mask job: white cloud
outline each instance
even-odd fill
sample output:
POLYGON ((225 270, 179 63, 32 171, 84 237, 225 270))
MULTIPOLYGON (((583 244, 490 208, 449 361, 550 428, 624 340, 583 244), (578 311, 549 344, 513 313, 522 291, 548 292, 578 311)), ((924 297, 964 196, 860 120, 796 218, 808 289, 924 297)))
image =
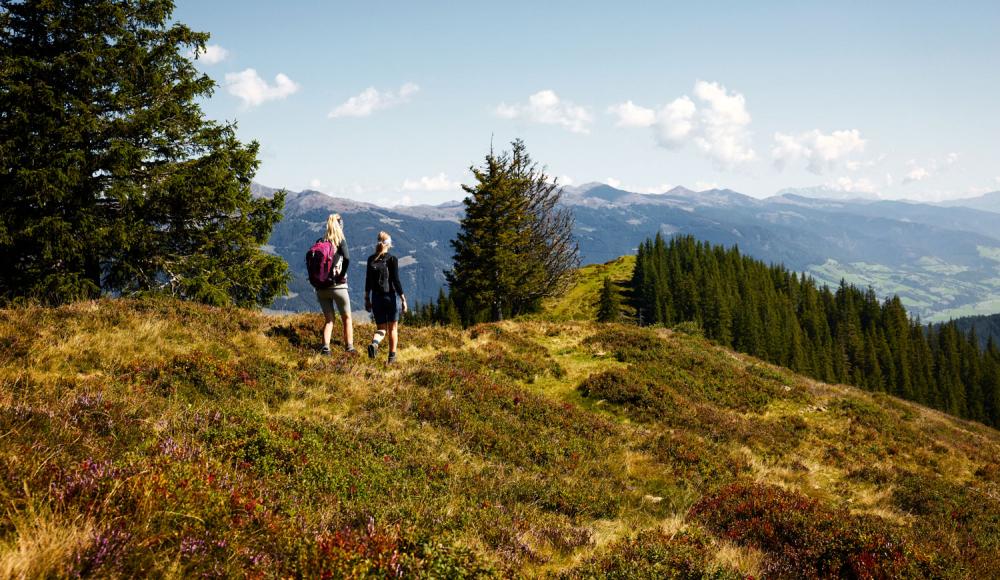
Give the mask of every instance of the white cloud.
POLYGON ((666 192, 674 188, 673 184, 665 182, 658 185, 651 186, 638 188, 635 190, 637 193, 650 194, 661 194, 666 192))
POLYGON ((229 93, 237 97, 243 101, 243 106, 247 108, 254 107, 267 101, 284 99, 300 89, 299 85, 282 73, 276 75, 274 85, 268 85, 266 81, 259 76, 255 69, 249 68, 241 72, 235 73, 226 73, 225 78, 225 85, 229 93))
POLYGON ((907 162, 909 169, 902 181, 903 185, 925 180, 939 173, 945 172, 959 160, 959 153, 949 153, 942 160, 932 159, 925 164, 921 164, 916 160, 912 159, 907 162))
POLYGON ((381 197, 375 200, 374 203, 379 206, 383 207, 410 206, 414 205, 414 201, 412 197, 408 195, 404 195, 398 198, 391 198, 381 197))
POLYGON ((719 189, 720 187, 719 183, 714 182, 696 181, 694 185, 695 191, 704 191, 708 190, 719 189))
POLYGON ((694 91, 695 96, 708 104, 708 108, 702 108, 700 121, 702 128, 699 135, 695 137, 696 145, 722 166, 729 167, 754 160, 756 155, 749 142, 747 127, 752 120, 747 110, 744 95, 737 93, 729 93, 724 86, 713 82, 697 81, 694 91))
MULTIPOLYGON (((846 176, 839 178, 832 182, 825 184, 829 188, 847 192, 870 193, 878 193, 878 188, 876 184, 867 178, 854 179, 846 176)), ((892 176, 887 176, 890 180, 892 176)))
POLYGON ((617 127, 652 127, 657 144, 669 149, 679 148, 690 142, 723 168, 728 168, 756 159, 756 154, 751 145, 748 128, 752 118, 747 110, 745 97, 739 93, 728 91, 722 84, 698 80, 694 85, 693 94, 699 100, 698 105, 687 94, 677 98, 655 111, 635 104, 629 101, 610 107, 608 112, 618 117, 617 127))
POLYGON ((328 114, 328 118, 355 117, 368 117, 375 111, 394 107, 409 102, 412 96, 420 90, 418 85, 408 82, 401 86, 398 92, 388 91, 381 92, 373 87, 369 87, 356 96, 352 97, 336 107, 328 114))
POLYGON ((623 103, 609 107, 607 112, 619 116, 615 126, 622 127, 647 127, 653 124, 656 120, 656 113, 654 110, 638 106, 630 100, 623 103))
POLYGON ((572 186, 575 182, 571 177, 567 175, 563 175, 558 178, 559 185, 564 186, 572 186))
POLYGON ((197 50, 193 51, 193 55, 198 61, 208 65, 217 64, 227 59, 229 52, 221 46, 217 45, 206 45, 203 50, 197 50))
POLYGON ((680 147, 689 136, 694 128, 695 124, 695 116, 697 109, 693 101, 685 95, 676 99, 662 108, 658 111, 654 130, 657 142, 662 146, 670 149, 680 147))
POLYGON ((614 188, 618 189, 621 187, 622 183, 620 180, 609 176, 606 180, 606 184, 614 188))
POLYGON ((510 105, 502 102, 495 110, 495 114, 501 118, 510 119, 522 119, 536 123, 557 125, 575 133, 589 134, 589 126, 592 122, 592 117, 589 111, 584 107, 561 99, 553 90, 542 90, 530 96, 527 103, 510 105))
POLYGON ((424 176, 414 180, 405 179, 401 187, 401 191, 426 191, 430 192, 449 191, 459 190, 462 185, 458 182, 451 181, 445 173, 442 172, 435 176, 424 176))
POLYGON ((996 176, 998 177, 995 177, 995 182, 998 184, 1000 184, 1000 176, 996 176))
MULTIPOLYGON (((864 151, 867 141, 862 138, 859 129, 833 131, 827 135, 815 130, 797 135, 775 133, 774 138, 776 144, 772 149, 772 156, 775 166, 780 170, 795 162, 805 161, 807 169, 812 173, 820 174, 833 169, 850 156, 864 151)), ((848 161, 844 164, 851 170, 856 170, 864 166, 863 162, 848 161)))
POLYGON ((320 180, 316 178, 314 178, 309 181, 309 186, 314 189, 317 189, 322 186, 322 184, 320 180))
POLYGON ((931 172, 924 167, 917 165, 915 161, 910 161, 910 168, 903 178, 902 182, 904 185, 924 180, 931 176, 931 172))

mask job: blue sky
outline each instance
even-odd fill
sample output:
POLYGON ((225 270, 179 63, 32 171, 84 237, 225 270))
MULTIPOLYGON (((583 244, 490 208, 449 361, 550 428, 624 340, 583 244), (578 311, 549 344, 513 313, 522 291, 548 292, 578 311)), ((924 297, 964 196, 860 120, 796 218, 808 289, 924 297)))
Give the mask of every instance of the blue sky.
POLYGON ((931 200, 973 196, 1000 188, 1000 3, 992 2, 568 2, 369 2, 180 0, 174 16, 194 29, 211 33, 210 50, 197 64, 220 85, 203 107, 209 117, 238 121, 240 137, 261 142, 260 183, 295 190, 313 188, 335 195, 382 203, 434 203, 462 197, 457 184, 470 182, 469 168, 488 152, 491 136, 498 149, 520 136, 531 154, 566 184, 603 181, 634 191, 659 192, 677 184, 698 190, 719 185, 761 198, 784 188, 823 186, 892 198, 931 200))

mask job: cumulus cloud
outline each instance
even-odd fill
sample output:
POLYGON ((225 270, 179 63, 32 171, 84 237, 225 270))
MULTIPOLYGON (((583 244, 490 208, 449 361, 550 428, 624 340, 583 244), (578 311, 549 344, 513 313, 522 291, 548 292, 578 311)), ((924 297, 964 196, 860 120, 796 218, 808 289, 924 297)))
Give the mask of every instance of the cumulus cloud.
POLYGON ((611 177, 605 179, 606 184, 614 188, 619 189, 621 188, 622 182, 618 179, 611 177))
POLYGON ((636 105, 630 100, 626 102, 608 108, 609 113, 617 116, 618 120, 615 126, 624 127, 647 127, 653 124, 656 119, 656 111, 636 105))
POLYGON ((424 176, 417 179, 405 179, 400 190, 407 191, 422 191, 433 192, 458 190, 461 185, 459 182, 451 181, 445 173, 442 172, 435 176, 424 176))
POLYGON ((907 162, 908 169, 902 180, 902 184, 906 185, 927 179, 938 173, 944 172, 958 161, 959 155, 956 153, 949 153, 942 160, 932 159, 925 164, 919 163, 914 158, 907 162))
POLYGON ((298 91, 300 86, 282 73, 276 75, 274 85, 269 85, 252 67, 237 73, 226 73, 225 78, 225 85, 228 92, 241 100, 246 108, 255 107, 267 101, 284 99, 298 91))
POLYGON ((202 49, 196 49, 192 51, 192 57, 196 58, 199 62, 209 65, 217 64, 227 59, 230 52, 221 46, 217 45, 207 45, 202 49))
POLYGON ((592 117, 589 111, 584 107, 561 99, 553 90, 542 90, 530 96, 527 103, 509 105, 502 102, 495 110, 495 114, 501 118, 510 119, 523 119, 534 123, 557 125, 575 133, 589 134, 589 126, 592 122, 592 117))
POLYGON ((752 118, 747 109, 745 97, 739 93, 729 91, 722 84, 698 80, 694 86, 693 93, 698 102, 686 95, 677 98, 655 111, 635 104, 631 101, 612 106, 607 110, 618 117, 617 127, 652 127, 657 144, 668 149, 675 149, 691 143, 719 165, 728 168, 753 160, 757 156, 750 143, 749 126, 752 118))
POLYGON ((708 190, 719 189, 720 187, 719 183, 714 182, 696 181, 694 185, 695 191, 704 191, 708 190))
MULTIPOLYGON (((775 145, 772 149, 772 156, 775 166, 780 170, 794 163, 804 161, 808 170, 816 174, 821 174, 838 166, 850 156, 864 151, 867 141, 862 138, 859 129, 833 131, 828 135, 816 130, 796 135, 778 133, 774 135, 775 145)), ((864 165, 860 162, 848 162, 844 164, 854 171, 864 165)))
POLYGON ((375 111, 394 107, 409 102, 412 96, 420 90, 418 85, 409 82, 402 85, 398 91, 380 91, 373 87, 369 87, 357 95, 350 98, 343 103, 337 106, 328 114, 328 118, 355 117, 368 117, 375 111))
POLYGON ((322 184, 320 180, 316 178, 314 178, 309 181, 309 186, 314 189, 317 189, 322 186, 322 184))

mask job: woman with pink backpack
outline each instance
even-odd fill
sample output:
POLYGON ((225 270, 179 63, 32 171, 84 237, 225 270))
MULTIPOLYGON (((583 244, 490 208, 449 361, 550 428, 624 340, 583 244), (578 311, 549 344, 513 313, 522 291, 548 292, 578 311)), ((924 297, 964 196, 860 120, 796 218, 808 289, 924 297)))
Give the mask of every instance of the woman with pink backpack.
POLYGON ((343 229, 343 222, 340 214, 331 214, 326 223, 326 234, 315 243, 306 255, 306 261, 310 282, 315 288, 316 296, 325 317, 325 324, 323 328, 323 344, 320 352, 325 355, 331 354, 330 343, 335 318, 334 305, 341 315, 346 353, 356 353, 353 343, 353 328, 346 272, 350 263, 348 248, 343 229))

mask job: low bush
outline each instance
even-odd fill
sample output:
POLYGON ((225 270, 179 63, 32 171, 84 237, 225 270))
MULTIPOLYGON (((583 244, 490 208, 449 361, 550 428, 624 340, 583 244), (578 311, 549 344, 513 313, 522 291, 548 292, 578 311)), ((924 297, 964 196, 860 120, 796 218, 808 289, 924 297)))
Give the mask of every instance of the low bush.
POLYGON ((667 351, 665 342, 652 331, 647 329, 622 325, 605 325, 602 329, 584 340, 582 345, 590 347, 594 351, 611 353, 619 362, 643 362, 654 361, 664 356, 667 351))
POLYGON ((765 566, 766 573, 784 577, 818 577, 862 578, 923 577, 928 571, 926 562, 917 558, 911 546, 885 522, 878 517, 866 515, 854 515, 843 509, 829 507, 800 493, 765 484, 737 482, 723 487, 701 499, 688 514, 717 534, 738 544, 752 546, 768 554, 765 566))
POLYGON ((616 579, 648 579, 739 578, 737 571, 714 567, 710 563, 711 548, 703 535, 691 530, 672 534, 660 529, 655 529, 640 533, 636 536, 615 542, 606 548, 602 553, 590 558, 559 576, 565 580, 591 578, 616 579))

